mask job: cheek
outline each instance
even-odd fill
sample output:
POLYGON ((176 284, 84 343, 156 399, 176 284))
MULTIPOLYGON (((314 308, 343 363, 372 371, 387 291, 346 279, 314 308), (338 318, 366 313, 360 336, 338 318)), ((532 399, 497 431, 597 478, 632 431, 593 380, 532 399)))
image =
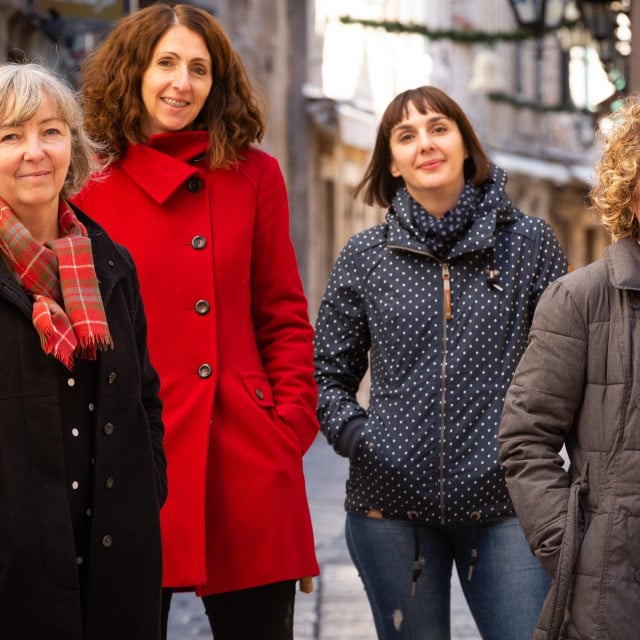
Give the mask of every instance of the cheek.
POLYGON ((391 150, 391 158, 389 166, 389 171, 393 177, 400 177, 402 169, 403 164, 403 160, 401 155, 400 155, 392 149, 391 150))
POLYGON ((212 84, 211 83, 206 86, 202 87, 198 97, 198 112, 203 108, 210 93, 212 84))

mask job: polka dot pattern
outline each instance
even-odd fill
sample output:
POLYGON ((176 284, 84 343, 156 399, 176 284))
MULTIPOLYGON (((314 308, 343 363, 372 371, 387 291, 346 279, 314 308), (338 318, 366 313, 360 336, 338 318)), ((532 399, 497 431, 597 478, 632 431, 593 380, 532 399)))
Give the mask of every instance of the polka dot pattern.
POLYGON ((315 356, 321 428, 329 443, 341 453, 348 429, 363 422, 351 458, 345 505, 349 512, 364 513, 373 508, 381 510, 386 518, 404 518, 414 510, 423 521, 446 523, 466 522, 472 512, 479 512, 483 521, 514 514, 497 456, 497 434, 505 394, 516 365, 525 348, 534 307, 546 286, 567 270, 567 262, 548 223, 525 215, 511 205, 504 191, 505 173, 493 167, 491 176, 481 187, 473 189, 474 217, 465 234, 451 243, 444 258, 439 258, 425 239, 424 227, 416 219, 415 203, 406 197, 395 202, 384 223, 351 237, 332 270, 316 322, 315 356), (355 396, 368 367, 371 379, 369 407, 361 407, 355 396), (445 320, 443 272, 449 272, 451 292, 451 319, 445 320), (495 287, 487 279, 488 269, 500 272, 495 287))

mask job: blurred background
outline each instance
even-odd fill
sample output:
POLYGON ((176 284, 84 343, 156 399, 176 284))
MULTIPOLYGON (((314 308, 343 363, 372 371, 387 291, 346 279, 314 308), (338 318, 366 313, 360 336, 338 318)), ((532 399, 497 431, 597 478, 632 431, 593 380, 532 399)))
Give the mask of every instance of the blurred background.
MULTIPOLYGON (((640 0, 198 0, 192 3, 212 13, 224 24, 255 81, 263 88, 269 102, 268 131, 262 146, 279 159, 287 180, 291 207, 291 227, 313 319, 333 261, 350 235, 383 219, 384 212, 351 199, 351 191, 365 170, 382 110, 397 92, 426 83, 438 86, 459 102, 470 118, 491 158, 509 173, 508 195, 527 213, 549 220, 574 266, 580 266, 600 257, 609 239, 594 222, 588 210, 587 195, 603 132, 624 95, 640 90, 640 56, 632 48, 632 32, 640 32, 640 0)), ((82 59, 122 15, 150 3, 140 0, 0 0, 0 57, 43 61, 77 84, 82 59)))

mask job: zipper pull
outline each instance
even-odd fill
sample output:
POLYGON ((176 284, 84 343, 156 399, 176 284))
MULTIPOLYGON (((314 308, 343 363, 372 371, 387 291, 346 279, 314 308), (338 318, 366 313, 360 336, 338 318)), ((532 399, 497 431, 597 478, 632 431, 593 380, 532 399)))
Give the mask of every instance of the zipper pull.
POLYGON ((451 294, 450 277, 449 268, 447 264, 443 262, 442 267, 443 286, 444 292, 444 312, 446 320, 452 320, 452 307, 451 294))

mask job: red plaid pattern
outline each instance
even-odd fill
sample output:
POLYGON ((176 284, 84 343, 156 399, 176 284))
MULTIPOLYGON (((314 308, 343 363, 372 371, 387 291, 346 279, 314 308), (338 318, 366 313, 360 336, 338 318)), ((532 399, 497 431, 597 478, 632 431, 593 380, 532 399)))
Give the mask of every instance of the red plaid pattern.
POLYGON ((0 199, 0 250, 26 290, 34 296, 33 322, 41 340, 43 350, 62 362, 67 368, 72 369, 76 357, 84 359, 96 359, 97 351, 113 346, 96 277, 90 241, 85 227, 78 220, 66 202, 61 198, 59 210, 59 222, 61 237, 44 245, 37 242, 17 218, 9 206, 0 199))

